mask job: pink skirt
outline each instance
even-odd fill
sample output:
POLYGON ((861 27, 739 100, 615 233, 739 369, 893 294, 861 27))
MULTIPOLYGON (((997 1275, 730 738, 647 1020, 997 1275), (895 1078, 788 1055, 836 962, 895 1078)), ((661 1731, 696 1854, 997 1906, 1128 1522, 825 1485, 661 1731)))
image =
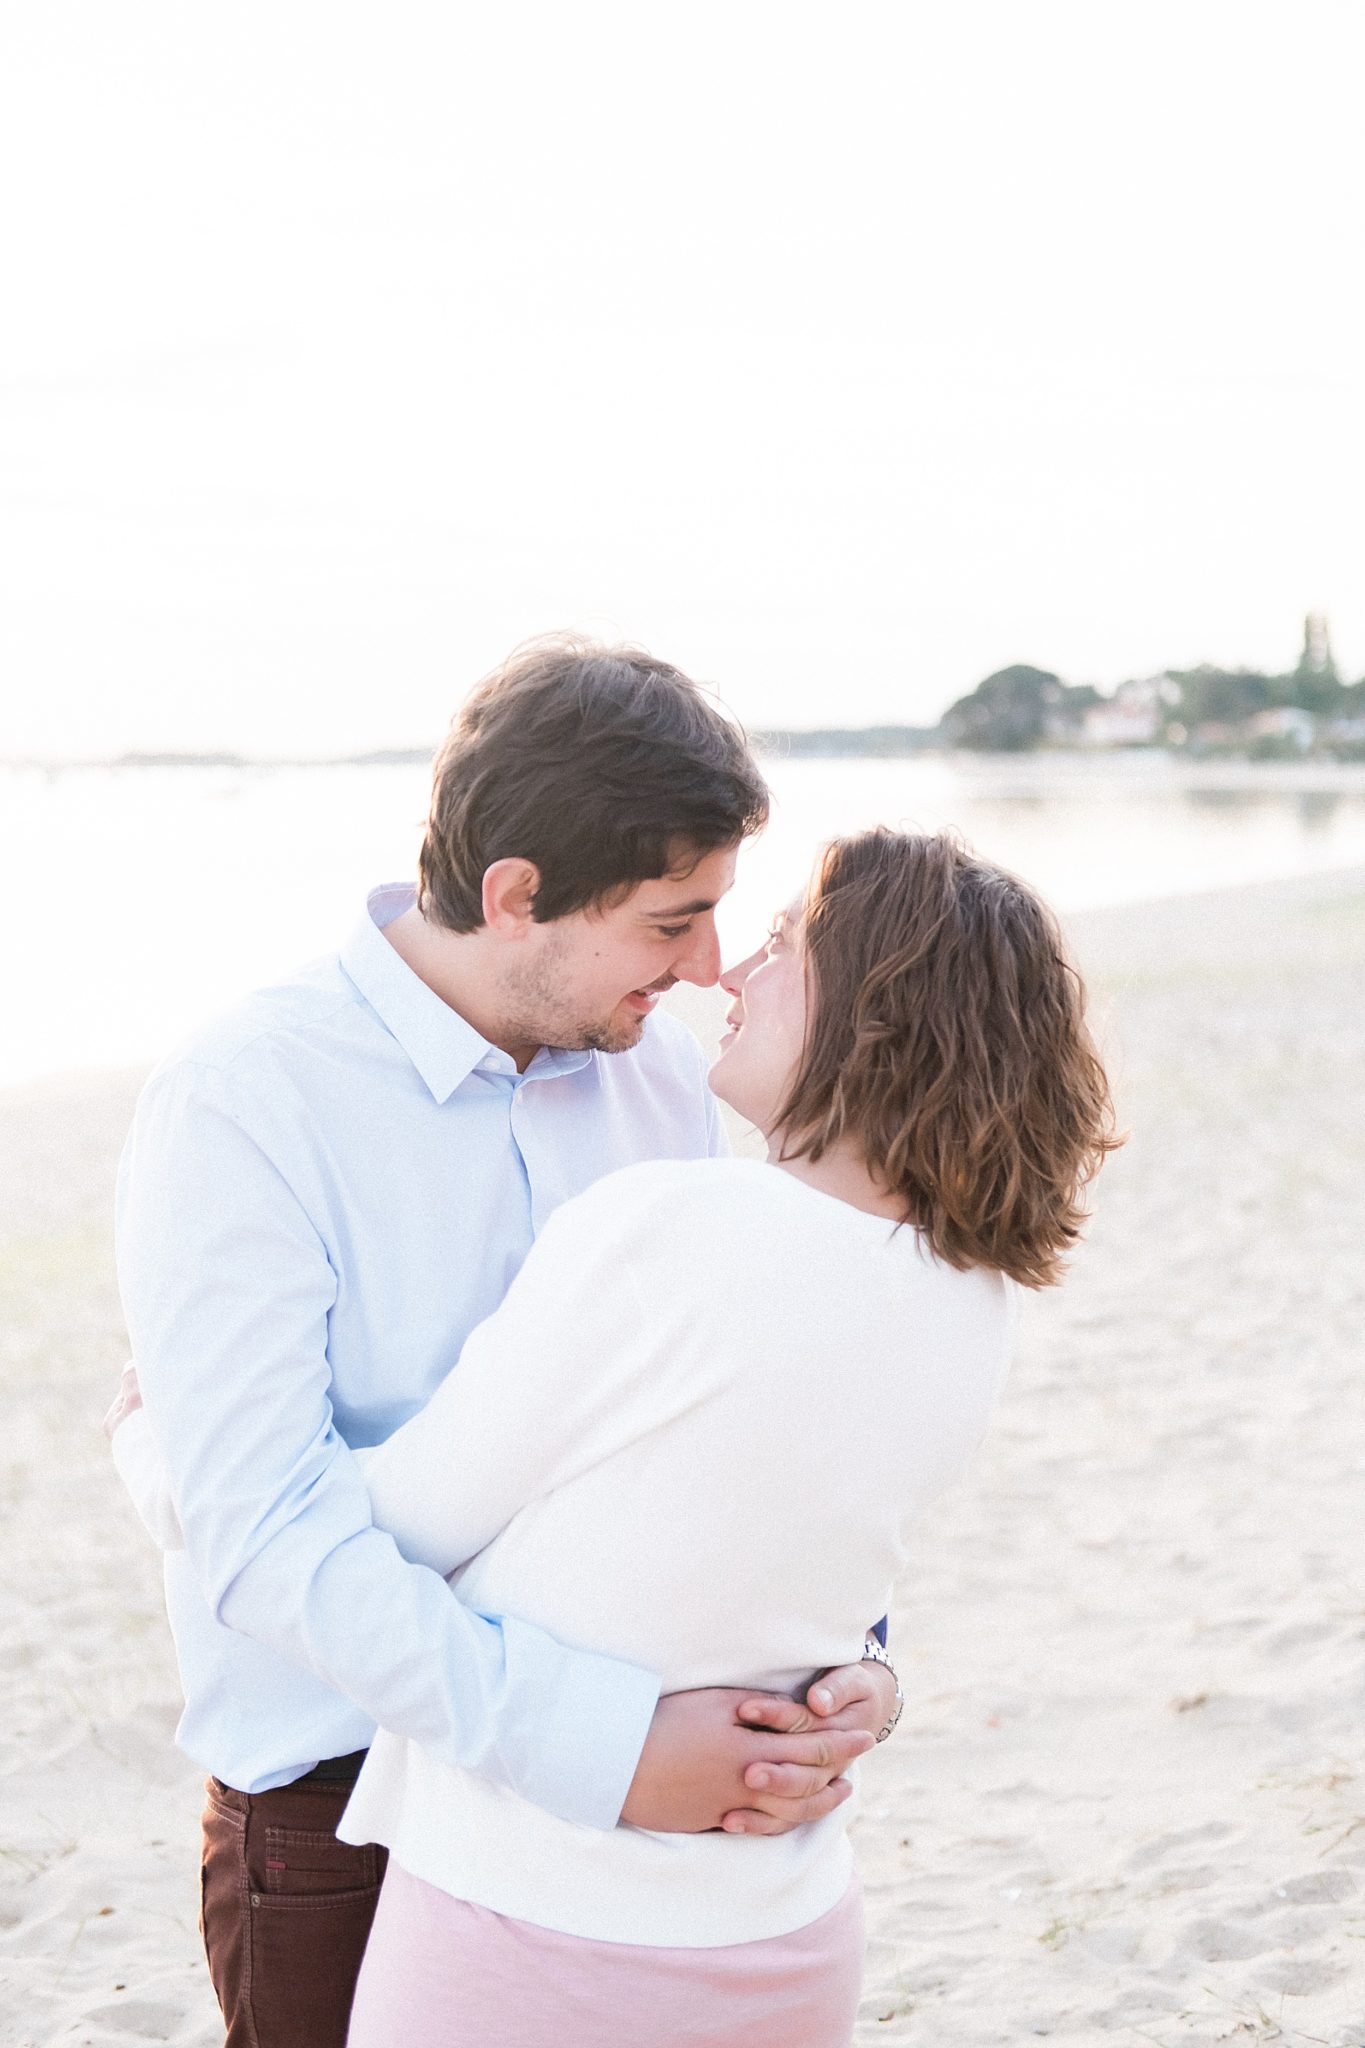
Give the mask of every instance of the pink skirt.
POLYGON ((719 1948, 660 1948, 581 1939, 505 1917, 458 1899, 410 1875, 390 1859, 358 1982, 347 2048, 641 2048, 849 2048, 858 2007, 864 1944, 861 1889, 856 1876, 840 1904, 812 1924, 780 1937, 719 1948))

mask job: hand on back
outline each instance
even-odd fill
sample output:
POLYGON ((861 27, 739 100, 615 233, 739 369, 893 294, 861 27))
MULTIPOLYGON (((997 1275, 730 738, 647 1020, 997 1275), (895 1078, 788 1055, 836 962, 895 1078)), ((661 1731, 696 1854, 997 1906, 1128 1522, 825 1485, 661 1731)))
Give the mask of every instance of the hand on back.
POLYGON ((630 1825, 665 1832, 697 1832, 720 1828, 733 1833, 781 1834, 833 1811, 853 1789, 842 1773, 873 1745, 886 1716, 879 1667, 858 1664, 824 1674, 812 1687, 807 1702, 734 1688, 709 1688, 667 1695, 661 1699, 621 1816, 630 1825))
POLYGON ((142 1406, 139 1383, 134 1363, 130 1361, 123 1369, 119 1386, 114 1400, 104 1417, 102 1425, 103 1432, 111 1441, 119 1424, 131 1413, 142 1406))

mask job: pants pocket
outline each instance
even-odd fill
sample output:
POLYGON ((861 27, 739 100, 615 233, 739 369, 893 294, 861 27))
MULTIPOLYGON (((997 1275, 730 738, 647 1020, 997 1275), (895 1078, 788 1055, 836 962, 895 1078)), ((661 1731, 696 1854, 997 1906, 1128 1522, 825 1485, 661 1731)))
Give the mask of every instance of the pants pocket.
POLYGON ((252 1871, 252 1888, 270 1900, 332 1898, 372 1891, 378 1884, 378 1850, 374 1844, 357 1846, 341 1842, 332 1831, 268 1825, 263 1830, 260 1868, 252 1871))
POLYGON ((210 1975, 226 2022, 226 2048, 345 2048, 350 2006, 388 1855, 380 1846, 341 1844, 334 1834, 350 1788, 284 1788, 248 1796, 210 1782, 205 1814, 201 1898, 210 1975))
MULTIPOLYGON (((252 1892, 249 1906, 250 1998, 255 2048, 344 2048, 354 1990, 379 1895, 379 1879, 359 1885, 338 1882, 345 1873, 330 1863, 322 1870, 295 1862, 287 1875, 300 1889, 252 1892)), ((297 1855, 303 1844, 283 1844, 297 1855)))

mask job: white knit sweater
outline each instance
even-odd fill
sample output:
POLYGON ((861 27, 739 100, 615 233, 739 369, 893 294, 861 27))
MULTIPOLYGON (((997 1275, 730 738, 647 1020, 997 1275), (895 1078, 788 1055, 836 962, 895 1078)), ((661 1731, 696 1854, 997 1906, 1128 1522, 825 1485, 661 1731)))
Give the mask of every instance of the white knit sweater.
MULTIPOLYGON (((1013 1289, 996 1272, 958 1272, 929 1256, 916 1233, 854 1209, 765 1164, 718 1160, 634 1166, 608 1176, 553 1215, 497 1313, 477 1328, 432 1403, 363 1459, 376 1515, 408 1556, 448 1571, 461 1599, 484 1613, 523 1615, 562 1639, 660 1672, 665 1691, 722 1684, 800 1691, 817 1669, 859 1659, 866 1626, 887 1610, 893 1580, 907 1559, 907 1521, 959 1473, 982 1433, 1005 1370, 1013 1324, 1013 1289)), ((564 1822, 477 1775, 436 1764, 411 1742, 380 1733, 340 1827, 344 1840, 384 1842, 410 1873, 496 1912, 583 1937, 654 1945, 721 1946, 789 1932, 832 1908, 848 1883, 847 1809, 781 1837, 655 1834, 624 1826, 606 1833, 564 1822)))

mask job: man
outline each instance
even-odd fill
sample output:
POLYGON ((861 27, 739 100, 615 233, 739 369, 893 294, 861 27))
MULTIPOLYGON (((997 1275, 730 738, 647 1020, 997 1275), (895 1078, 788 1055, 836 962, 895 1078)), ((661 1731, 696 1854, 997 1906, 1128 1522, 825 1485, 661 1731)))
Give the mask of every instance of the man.
POLYGON ((895 1679, 873 1663, 828 1675, 808 1706, 719 1690, 660 1698, 654 1675, 552 1640, 517 1618, 476 1615, 376 1529, 349 1447, 381 1441, 431 1396, 472 1327, 496 1306, 549 1213, 606 1172, 641 1159, 704 1156, 725 1146, 695 1041, 654 1005, 678 978, 709 986, 720 971, 714 917, 742 840, 766 820, 766 790, 737 733, 675 669, 636 653, 543 642, 522 653, 474 692, 438 759, 418 889, 377 889, 349 946, 210 1026, 153 1076, 141 1100, 119 1178, 119 1271, 146 1410, 113 1444, 136 1494, 138 1444, 164 1461, 185 1547, 167 1554, 167 1600, 186 1697, 178 1740, 208 1771, 202 1927, 230 2047, 340 2048, 383 1855, 338 1844, 333 1830, 376 1723, 584 1825, 778 1832, 833 1807, 848 1791, 840 1773, 892 1716, 895 1679))

